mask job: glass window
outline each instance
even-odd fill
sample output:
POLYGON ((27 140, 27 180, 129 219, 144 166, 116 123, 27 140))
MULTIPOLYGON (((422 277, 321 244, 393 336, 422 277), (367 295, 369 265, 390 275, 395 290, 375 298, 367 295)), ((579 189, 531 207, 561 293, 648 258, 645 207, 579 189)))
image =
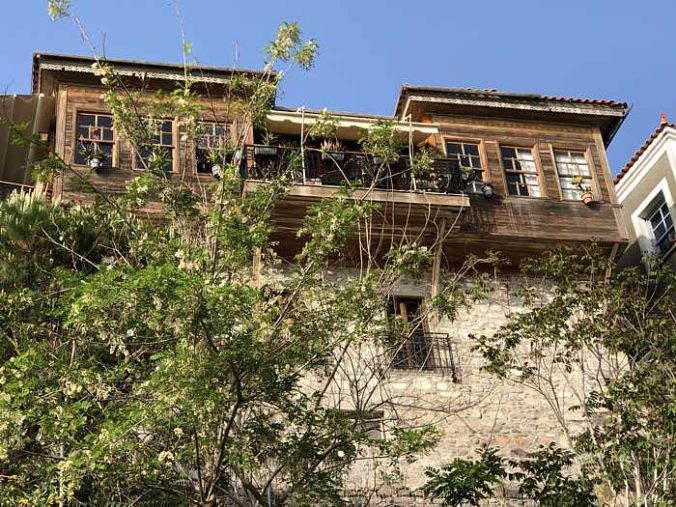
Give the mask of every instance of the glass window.
POLYGON ((164 163, 162 169, 167 172, 171 172, 173 168, 174 150, 173 120, 153 120, 145 123, 151 143, 139 146, 139 155, 136 159, 137 169, 147 169, 149 160, 154 151, 159 154, 164 158, 164 163))
POLYGON ((452 160, 457 162, 458 166, 467 167, 474 170, 474 177, 473 181, 483 181, 483 169, 479 149, 479 145, 475 143, 447 142, 446 145, 446 149, 447 157, 452 160))
POLYGON ((114 137, 112 116, 108 114, 90 113, 78 113, 77 118, 77 142, 74 157, 74 164, 84 165, 88 164, 87 153, 97 150, 103 153, 106 158, 105 165, 112 165, 112 160, 114 144, 114 137))
POLYGON ((592 185, 592 177, 590 167, 584 152, 579 151, 559 150, 554 150, 554 155, 558 174, 564 200, 579 200, 583 192, 591 191, 592 185))
POLYGON ((220 150, 224 150, 227 144, 230 140, 230 132, 227 125, 215 122, 199 122, 196 141, 196 153, 197 171, 201 173, 210 173, 212 164, 209 160, 211 154, 220 150))
POLYGON ((663 195, 660 195, 657 202, 646 215, 646 221, 652 236, 653 243, 657 251, 662 254, 666 253, 673 246, 675 238, 674 229, 674 223, 663 195))
POLYGON ((510 147, 501 147, 501 156, 506 176, 507 188, 507 194, 515 196, 519 196, 540 197, 541 195, 536 163, 532 149, 528 148, 510 147))

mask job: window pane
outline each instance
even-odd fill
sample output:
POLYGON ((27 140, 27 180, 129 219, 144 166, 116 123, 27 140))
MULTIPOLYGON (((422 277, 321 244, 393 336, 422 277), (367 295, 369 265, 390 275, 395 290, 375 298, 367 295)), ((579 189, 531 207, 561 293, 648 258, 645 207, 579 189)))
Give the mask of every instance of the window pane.
POLYGON ((83 126, 91 126, 95 125, 95 117, 94 115, 84 114, 79 114, 78 117, 78 125, 83 126))
POLYGON ((570 157, 568 152, 566 152, 557 150, 554 152, 555 156, 555 160, 558 162, 570 162, 570 157))
POLYGON ((506 176, 508 193, 511 195, 528 195, 527 190, 521 183, 521 176, 518 174, 508 173, 506 176))
POLYGON ((532 152, 532 150, 526 149, 517 149, 518 157, 523 160, 534 160, 534 156, 532 152))
POLYGON ((478 145, 474 144, 465 144, 464 146, 466 155, 473 155, 478 156, 479 154, 479 150, 478 145))
POLYGON ((100 115, 98 117, 98 126, 102 127, 111 128, 112 126, 112 116, 100 115))
POLYGON ((516 157, 516 152, 514 148, 502 147, 501 148, 501 154, 503 158, 514 157, 516 157))
POLYGON ((455 154, 461 154, 462 152, 462 148, 460 144, 456 143, 448 143, 446 144, 447 150, 448 155, 455 154))

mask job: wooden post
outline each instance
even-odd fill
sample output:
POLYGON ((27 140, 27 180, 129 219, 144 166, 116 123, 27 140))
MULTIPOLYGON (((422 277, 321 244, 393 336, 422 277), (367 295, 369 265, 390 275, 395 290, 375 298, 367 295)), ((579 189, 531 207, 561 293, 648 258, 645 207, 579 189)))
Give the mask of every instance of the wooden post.
POLYGON ((253 255, 252 270, 252 286, 255 288, 260 288, 261 284, 262 257, 261 248, 256 248, 253 255))
MULTIPOLYGON (((441 221, 440 228, 437 235, 434 257, 432 268, 431 293, 432 298, 436 297, 440 291, 441 279, 440 281, 441 273, 441 263, 443 251, 443 245, 446 234, 446 220, 444 217, 441 221)), ((431 324, 436 326, 440 320, 437 311, 433 310, 430 315, 431 324)))

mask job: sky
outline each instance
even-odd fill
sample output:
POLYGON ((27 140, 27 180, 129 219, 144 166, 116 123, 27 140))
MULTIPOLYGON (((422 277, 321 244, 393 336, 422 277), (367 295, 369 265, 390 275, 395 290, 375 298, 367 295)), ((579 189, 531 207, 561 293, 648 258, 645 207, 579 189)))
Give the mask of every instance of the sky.
MULTIPOLYGON (((676 38, 672 35, 676 24, 676 0, 425 0, 331 0, 179 0, 187 40, 194 44, 194 54, 200 64, 261 68, 264 48, 282 21, 298 21, 305 35, 318 40, 321 51, 316 66, 309 73, 294 69, 286 79, 278 104, 291 107, 308 107, 381 114, 392 114, 401 83, 437 86, 491 88, 507 91, 622 100, 631 103, 632 110, 608 151, 612 172, 617 173, 658 124, 661 111, 676 122, 676 38)), ((109 57, 168 62, 181 62, 181 38, 175 0, 72 0, 74 14, 78 15, 95 45, 109 57)), ((2 0, 2 28, 0 32, 0 93, 30 93, 31 54, 39 51, 92 55, 72 20, 50 21, 47 15, 47 0, 2 0)))

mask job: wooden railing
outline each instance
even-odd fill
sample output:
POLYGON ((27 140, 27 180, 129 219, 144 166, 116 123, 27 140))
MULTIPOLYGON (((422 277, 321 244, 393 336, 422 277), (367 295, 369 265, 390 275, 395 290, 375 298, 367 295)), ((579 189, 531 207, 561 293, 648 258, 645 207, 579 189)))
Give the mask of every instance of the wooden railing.
POLYGON ((395 161, 385 162, 361 152, 348 151, 332 152, 323 152, 319 150, 257 145, 247 145, 242 162, 243 178, 262 181, 278 177, 282 174, 289 173, 295 183, 315 184, 336 186, 348 182, 361 186, 382 189, 408 191, 423 191, 448 194, 462 194, 467 183, 463 178, 457 160, 439 158, 433 160, 431 168, 417 177, 412 174, 410 157, 401 155, 395 161))
POLYGON ((399 344, 391 355, 391 367, 397 369, 424 370, 430 370, 444 372, 450 374, 454 382, 459 381, 459 372, 454 357, 454 345, 448 333, 434 333, 415 330, 402 340, 397 340, 399 344))
POLYGON ((0 180, 0 200, 8 198, 13 191, 16 191, 20 193, 31 193, 34 189, 33 185, 22 184, 0 180))

